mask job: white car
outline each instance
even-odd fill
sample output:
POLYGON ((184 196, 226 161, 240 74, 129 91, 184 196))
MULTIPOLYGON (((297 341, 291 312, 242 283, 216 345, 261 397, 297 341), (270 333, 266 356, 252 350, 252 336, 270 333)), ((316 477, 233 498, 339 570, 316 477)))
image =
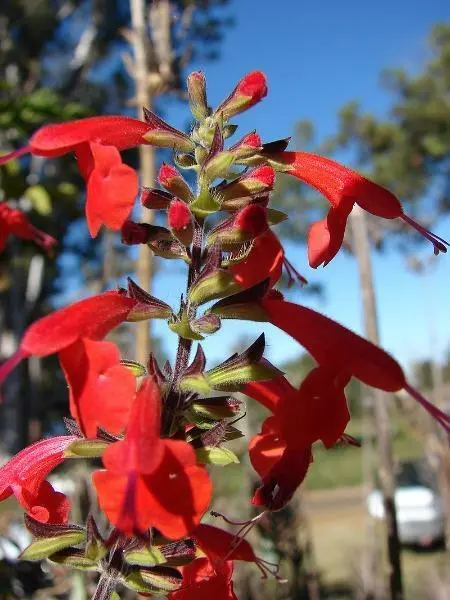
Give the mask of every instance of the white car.
MULTIPOLYGON (((396 479, 395 499, 400 542, 406 545, 415 545, 428 546, 444 538, 444 520, 442 499, 437 489, 435 478, 430 467, 425 462, 417 461, 400 463, 396 479)), ((377 489, 370 493, 368 499, 368 510, 372 517, 379 519, 384 518, 384 510, 381 492, 377 489)))

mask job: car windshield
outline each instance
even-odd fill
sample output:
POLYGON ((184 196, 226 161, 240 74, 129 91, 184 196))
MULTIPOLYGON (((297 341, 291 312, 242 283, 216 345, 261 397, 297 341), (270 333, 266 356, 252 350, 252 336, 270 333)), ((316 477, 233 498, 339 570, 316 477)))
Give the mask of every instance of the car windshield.
POLYGON ((423 462, 418 461, 416 462, 406 462, 402 463, 398 466, 398 470, 395 476, 396 483, 396 487, 401 488, 407 487, 422 486, 434 488, 434 477, 430 467, 423 462))

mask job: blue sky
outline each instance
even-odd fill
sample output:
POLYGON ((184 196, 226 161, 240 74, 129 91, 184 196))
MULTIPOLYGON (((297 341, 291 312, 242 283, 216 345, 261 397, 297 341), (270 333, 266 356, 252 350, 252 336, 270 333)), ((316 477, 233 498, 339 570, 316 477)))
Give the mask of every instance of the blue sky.
MULTIPOLYGON (((256 69, 265 71, 269 84, 269 95, 262 103, 236 120, 241 134, 256 128, 265 140, 291 135, 297 120, 304 118, 313 120, 320 138, 333 133, 336 126, 336 113, 340 106, 350 99, 358 99, 365 108, 381 115, 389 105, 390 97, 379 87, 379 73, 386 66, 400 66, 415 71, 426 61, 428 54, 426 38, 433 23, 450 19, 450 6, 439 0, 420 1, 336 2, 329 0, 313 3, 288 0, 277 3, 268 0, 231 2, 228 11, 235 16, 236 26, 227 31, 218 62, 193 66, 206 71, 210 104, 216 105, 246 72, 256 69)), ((446 299, 449 292, 450 257, 440 257, 426 276, 414 276, 406 270, 404 259, 395 253, 373 257, 382 344, 407 366, 414 360, 434 354, 438 358, 450 343, 450 319, 446 299)), ((363 331, 356 265, 351 257, 339 256, 322 271, 308 269, 305 248, 298 245, 289 245, 289 258, 310 281, 322 281, 326 287, 326 300, 315 299, 297 290, 290 297, 323 312, 356 331, 363 331)), ((262 329, 259 324, 248 326, 230 321, 203 345, 212 362, 224 359, 228 348, 245 332, 255 336, 262 329)), ((268 326, 268 357, 277 362, 299 354, 299 346, 280 332, 268 326)), ((173 288, 181 289, 180 267, 173 265, 165 269, 155 279, 154 292, 177 305, 173 288)), ((173 102, 165 105, 165 117, 181 127, 187 115, 173 102)), ((436 228, 436 233, 450 238, 448 222, 436 228)), ((432 255, 432 248, 424 245, 420 252, 426 257, 432 255)), ((167 329, 161 324, 154 329, 165 337, 167 329)), ((168 340, 172 347, 176 338, 171 334, 168 340)))

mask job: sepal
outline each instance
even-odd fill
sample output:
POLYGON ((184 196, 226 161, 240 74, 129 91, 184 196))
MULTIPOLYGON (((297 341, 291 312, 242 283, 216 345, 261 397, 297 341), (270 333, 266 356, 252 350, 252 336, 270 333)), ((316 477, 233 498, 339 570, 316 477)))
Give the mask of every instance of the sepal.
POLYGON ((148 246, 153 253, 157 256, 167 259, 180 259, 188 264, 191 262, 188 254, 185 247, 177 240, 171 239, 173 240, 163 240, 148 244, 148 246))
POLYGON ((97 571, 99 568, 97 561, 87 557, 83 550, 77 548, 69 547, 54 553, 47 557, 50 561, 58 564, 85 571, 97 571))
POLYGON ((196 456, 198 464, 221 466, 226 466, 230 464, 237 464, 240 462, 236 454, 227 448, 221 447, 202 447, 196 449, 196 456))
POLYGON ((125 359, 120 360, 120 364, 124 366, 129 370, 131 371, 133 375, 137 378, 138 377, 145 376, 147 373, 145 366, 136 361, 125 359))
POLYGON ((205 275, 201 274, 199 278, 193 284, 189 292, 189 301, 196 305, 200 305, 206 302, 233 294, 240 290, 240 286, 234 279, 232 274, 224 269, 217 268, 205 275))
POLYGON ((209 160, 204 163, 200 176, 202 180, 209 183, 218 178, 229 176, 231 168, 236 159, 233 153, 229 151, 224 151, 216 154, 209 160))
POLYGON ((194 215, 199 218, 203 219, 212 214, 216 213, 220 208, 220 203, 219 198, 214 196, 209 189, 207 185, 202 185, 199 193, 190 207, 194 215))
POLYGON ((79 544, 86 539, 86 532, 83 528, 76 525, 47 524, 36 521, 28 515, 25 515, 25 526, 35 539, 20 555, 20 559, 33 561, 44 559, 61 550, 70 546, 79 544))
POLYGON ((269 321, 269 316, 262 306, 260 302, 267 293, 270 283, 269 278, 248 289, 223 299, 216 303, 208 310, 206 314, 214 314, 218 316, 222 319, 231 319, 246 320, 258 322, 265 322, 269 321))
POLYGON ((82 439, 69 445, 64 452, 65 458, 99 458, 110 444, 108 442, 100 439, 82 439))
POLYGON ((181 338, 195 341, 199 341, 205 339, 202 335, 196 332, 191 326, 191 321, 189 317, 188 313, 184 304, 183 303, 177 316, 173 314, 168 323, 170 330, 177 334, 181 338))
POLYGON ((127 321, 130 322, 134 322, 153 318, 166 319, 170 318, 172 316, 173 312, 172 308, 167 304, 159 299, 152 296, 135 283, 131 278, 128 278, 128 295, 138 302, 135 305, 128 314, 127 321))
POLYGON ((89 515, 87 522, 87 542, 85 550, 85 557, 89 560, 95 563, 99 561, 107 555, 108 549, 102 536, 99 531, 96 523, 93 517, 89 515))
POLYGON ((137 549, 133 549, 124 553, 124 558, 127 563, 131 565, 137 566, 152 567, 161 565, 167 563, 167 559, 161 550, 155 546, 145 546, 137 549))
POLYGON ((153 128, 143 135, 143 137, 149 144, 160 147, 171 148, 186 152, 192 152, 195 148, 195 144, 187 135, 171 126, 148 109, 144 108, 144 115, 146 122, 150 124, 153 128))
POLYGON ((140 593, 163 594, 176 591, 182 585, 182 576, 180 572, 173 568, 169 567, 157 567, 155 568, 140 568, 131 569, 127 575, 123 579, 123 583, 129 588, 140 593))
POLYGON ((212 334, 216 332, 220 329, 221 325, 220 318, 213 314, 207 314, 195 319, 191 321, 190 326, 192 330, 200 335, 208 335, 212 334))
POLYGON ((281 376, 282 372, 262 357, 265 346, 265 336, 262 334, 247 350, 240 354, 233 355, 227 361, 205 373, 208 382, 212 388, 218 391, 226 391, 233 392, 238 391, 247 383, 272 379, 281 376))

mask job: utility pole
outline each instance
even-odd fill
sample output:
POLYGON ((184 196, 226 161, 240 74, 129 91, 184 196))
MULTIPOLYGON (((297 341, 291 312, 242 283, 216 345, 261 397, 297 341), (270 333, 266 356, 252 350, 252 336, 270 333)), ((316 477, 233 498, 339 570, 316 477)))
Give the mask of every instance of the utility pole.
MULTIPOLYGON (((401 549, 398 532, 395 503, 394 461, 391 441, 388 405, 385 393, 379 390, 373 390, 375 426, 378 445, 380 482, 383 501, 387 533, 387 541, 389 568, 389 600, 404 600, 403 590, 401 560, 401 549)), ((367 215, 359 206, 355 205, 351 215, 353 247, 357 261, 359 274, 364 316, 365 332, 368 339, 375 344, 379 346, 379 335, 375 293, 373 280, 367 219, 367 215)))
MULTIPOLYGON (((147 51, 149 47, 148 40, 148 20, 146 16, 146 7, 145 0, 130 0, 131 20, 134 32, 133 38, 134 58, 133 72, 136 86, 136 100, 139 117, 143 119, 143 108, 152 109, 152 94, 149 84, 148 59, 147 51)), ((153 269, 153 256, 147 245, 143 244, 139 246, 139 254, 137 264, 137 275, 138 283, 145 291, 150 291, 153 269)), ((153 146, 148 145, 140 145, 139 150, 140 174, 142 186, 153 187, 155 178, 155 159, 153 146)), ((150 321, 136 322, 136 352, 135 357, 137 361, 145 365, 148 360, 151 348, 150 337, 150 321)), ((141 221, 151 223, 153 218, 152 211, 141 207, 141 221)))

